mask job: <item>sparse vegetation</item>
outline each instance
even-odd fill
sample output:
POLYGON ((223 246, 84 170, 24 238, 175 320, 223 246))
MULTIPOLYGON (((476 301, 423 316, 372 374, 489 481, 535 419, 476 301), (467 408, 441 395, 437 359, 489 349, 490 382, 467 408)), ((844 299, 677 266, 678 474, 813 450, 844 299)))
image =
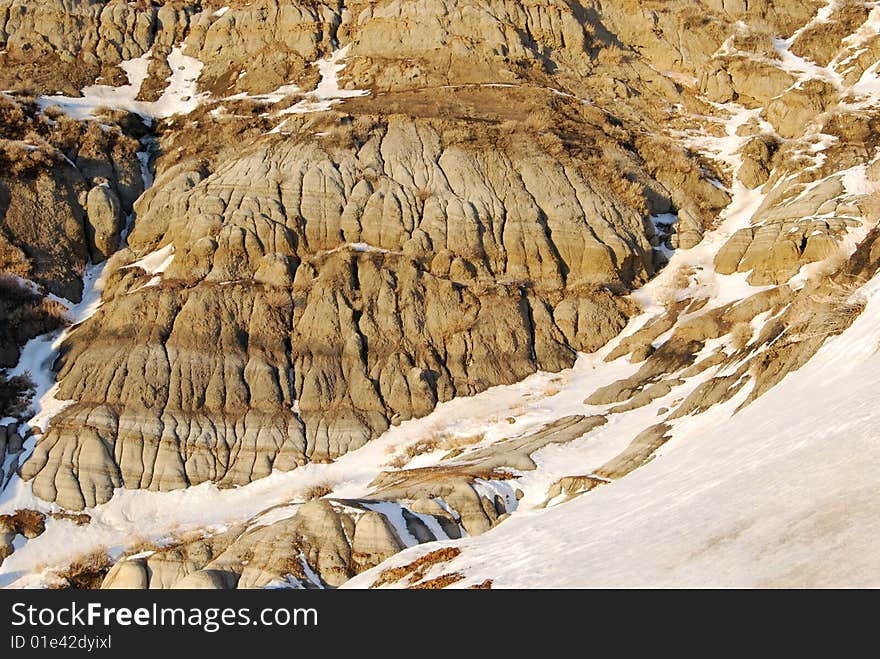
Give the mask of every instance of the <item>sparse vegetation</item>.
POLYGON ((841 248, 836 251, 825 259, 814 268, 813 275, 815 280, 820 281, 823 279, 830 278, 841 272, 848 262, 850 258, 850 253, 846 250, 841 248))
MULTIPOLYGON (((24 281, 10 274, 0 274, 0 341, 0 365, 11 366, 18 361, 19 347, 34 337, 56 330, 66 324, 66 308, 59 302, 44 298, 24 281)), ((36 390, 29 372, 11 377, 5 369, 0 368, 0 417, 11 416, 21 419, 26 413, 36 390)), ((0 268, 5 263, 0 240, 0 268)))
POLYGON ((732 44, 735 49, 750 53, 758 54, 771 59, 778 59, 778 53, 772 43, 773 29, 766 21, 753 20, 747 28, 738 30, 733 36, 732 44))
POLYGON ((61 159, 60 152, 43 142, 34 143, 29 141, 7 140, 0 140, 0 170, 15 177, 23 177, 34 174, 42 170, 50 169, 61 159))
POLYGON ((78 526, 83 526, 88 525, 91 521, 91 516, 86 513, 72 513, 65 511, 57 511, 55 512, 50 512, 48 516, 54 519, 71 521, 78 526))
POLYGON ((736 351, 743 350, 749 343, 753 336, 753 330, 750 323, 746 322, 740 322, 735 325, 731 331, 731 344, 736 351))
POLYGON ((23 535, 27 538, 33 538, 42 534, 45 530, 45 522, 46 516, 41 512, 29 509, 21 509, 10 515, 0 515, 0 528, 23 535))
POLYGON ((461 554, 461 550, 456 547, 445 547, 424 555, 406 565, 394 568, 390 568, 383 571, 370 588, 376 588, 399 581, 408 576, 410 585, 420 581, 432 567, 452 560, 461 554))
MULTIPOLYGON (((0 325, 3 329, 0 333, 0 360, 8 365, 17 361, 17 352, 14 359, 10 359, 4 355, 34 337, 56 330, 65 324, 67 309, 62 303, 44 298, 33 288, 17 277, 9 274, 0 274, 0 325)), ((3 263, 3 258, 0 254, 0 268, 3 263)))
POLYGON ((12 417, 21 419, 26 414, 35 393, 35 387, 29 373, 9 377, 4 369, 0 369, 0 417, 12 417))
POLYGON ((659 304, 668 312, 672 312, 676 309, 680 309, 684 303, 689 301, 685 293, 690 286, 691 282, 691 278, 696 272, 692 267, 686 266, 679 266, 670 272, 665 287, 658 292, 656 299, 659 304))
POLYGON ((486 434, 480 433, 473 435, 457 435, 446 432, 435 432, 414 443, 407 446, 402 453, 398 455, 388 465, 399 469, 404 467, 415 457, 436 451, 459 451, 464 448, 482 442, 486 434))
POLYGON ((801 338, 824 338, 837 335, 848 329, 864 310, 867 304, 866 299, 857 290, 866 283, 861 277, 851 277, 842 281, 834 280, 828 282, 810 298, 816 304, 807 325, 807 330, 801 334, 801 338))
MULTIPOLYGON (((58 577, 67 584, 66 588, 81 590, 91 590, 98 589, 111 566, 111 561, 106 551, 102 549, 97 549, 76 559, 64 570, 58 573, 58 577)), ((56 585, 56 589, 65 587, 56 585)))
POLYGON ((17 177, 30 176, 59 164, 66 158, 74 161, 81 152, 92 157, 99 155, 110 162, 120 162, 125 158, 131 158, 139 147, 137 139, 126 133, 131 132, 137 134, 145 130, 140 120, 127 113, 109 112, 103 120, 120 122, 115 129, 104 129, 97 121, 80 122, 64 114, 59 108, 50 106, 43 113, 32 98, 0 96, 0 172, 17 177))
POLYGON ((450 585, 465 579, 465 576, 459 572, 446 574, 409 586, 408 589, 413 590, 434 590, 446 588, 450 585))
POLYGON ((323 483, 311 487, 305 490, 302 495, 303 501, 310 501, 321 498, 329 494, 333 491, 333 487, 329 484, 323 483))
POLYGON ((657 303, 664 308, 667 312, 671 312, 679 303, 679 290, 670 286, 659 291, 656 297, 657 303))
POLYGON ((493 579, 487 579, 479 584, 475 584, 467 588, 470 590, 491 590, 493 583, 493 579))

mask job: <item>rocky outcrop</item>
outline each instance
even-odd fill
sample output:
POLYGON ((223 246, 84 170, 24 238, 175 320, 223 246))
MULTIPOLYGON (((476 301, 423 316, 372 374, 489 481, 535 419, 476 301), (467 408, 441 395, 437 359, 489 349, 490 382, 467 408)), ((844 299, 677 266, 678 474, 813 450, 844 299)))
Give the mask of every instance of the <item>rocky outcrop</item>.
MULTIPOLYGON (((68 337, 59 364, 60 398, 76 401, 56 417, 22 470, 38 495, 74 509, 101 504, 120 486, 165 491, 211 481, 230 486, 357 449, 395 423, 429 413, 438 402, 520 380, 537 370, 556 371, 572 366, 576 350, 597 350, 622 328, 633 309, 608 291, 627 291, 655 274, 646 211, 665 212, 684 199, 674 240, 676 247, 691 248, 729 197, 701 177, 701 167, 684 159, 675 168, 661 167, 662 146, 656 139, 635 141, 643 162, 622 145, 614 121, 570 95, 533 90, 518 108, 491 88, 477 91, 487 124, 476 131, 473 116, 456 97, 439 95, 432 110, 407 119, 381 95, 448 83, 479 85, 553 74, 560 65, 582 75, 597 65, 588 50, 609 42, 600 21, 619 26, 609 6, 592 26, 570 7, 497 1, 463 15, 458 3, 352 4, 344 9, 266 1, 216 11, 167 6, 142 11, 115 1, 81 14, 72 29, 84 47, 76 62, 107 67, 155 49, 143 97, 157 94, 164 54, 181 39, 188 55, 203 61, 202 88, 266 92, 305 73, 308 63, 328 51, 327 34, 353 43, 346 83, 371 88, 376 98, 351 104, 327 135, 311 137, 304 120, 286 119, 283 132, 253 140, 245 149, 216 149, 203 159, 159 161, 156 185, 136 203, 136 218, 129 240, 132 265, 109 275, 102 309, 68 337), (559 135, 523 121, 538 100, 550 107, 550 123, 595 145, 618 166, 608 171, 585 168, 585 155, 559 135), (158 276, 135 261, 171 245, 174 259, 158 276), (414 35, 409 23, 430 16, 431 30, 414 35)), ((102 185, 95 170, 86 200, 89 249, 96 261, 115 251, 126 201, 122 188, 102 185)), ((56 6, 5 18, 9 57, 29 48, 29 29, 50 32, 56 6)), ((40 52, 71 62, 67 38, 48 37, 40 52)), ((185 129, 158 145, 169 152, 187 134, 185 129)), ((419 104, 395 95, 393 102, 417 109, 419 104)), ((709 49, 709 36, 694 47, 709 49)))
POLYGON ((805 265, 823 260, 841 251, 841 242, 848 231, 862 225, 861 217, 868 215, 867 198, 857 194, 847 194, 841 174, 809 183, 792 180, 779 181, 752 218, 752 226, 738 230, 719 251, 714 262, 719 273, 749 272, 749 283, 755 285, 784 284, 805 265), (861 205, 866 211, 857 210, 861 205))
POLYGON ((554 158, 518 138, 503 149, 449 143, 452 126, 439 122, 376 121, 358 150, 331 150, 325 143, 266 140, 209 174, 184 167, 169 170, 137 204, 138 219, 129 241, 137 256, 171 244, 175 254, 159 285, 136 263, 109 277, 102 310, 71 334, 62 351, 59 395, 78 402, 57 416, 22 472, 41 496, 75 509, 103 502, 120 486, 166 491, 209 480, 233 486, 308 462, 330 460, 359 447, 393 423, 429 413, 436 403, 517 381, 537 370, 557 371, 572 365, 576 349, 597 349, 621 329, 630 311, 606 289, 630 287, 652 275, 652 261, 641 215, 598 186, 568 158, 554 158))
POLYGON ((80 299, 82 292, 82 277, 89 254, 85 231, 84 211, 78 200, 79 193, 85 190, 84 181, 75 168, 66 163, 58 165, 54 174, 42 172, 37 174, 30 180, 18 178, 14 179, 3 177, 0 181, 0 205, 3 209, 0 237, 0 269, 32 280, 57 295, 74 300, 80 299))
POLYGON ((23 449, 24 440, 17 424, 12 422, 12 424, 0 425, 0 465, 6 465, 6 471, 0 474, 0 482, 4 487, 9 480, 15 473, 15 465, 16 461, 14 459, 8 460, 6 459, 19 455, 23 449))
POLYGON ((104 261, 119 249, 121 234, 124 227, 120 200, 105 181, 91 189, 88 193, 86 205, 89 229, 89 248, 96 261, 104 261))
POLYGON ((171 3, 129 3, 124 0, 90 1, 65 2, 52 0, 35 4, 22 0, 0 1, 0 37, 5 45, 2 58, 6 88, 37 83, 42 89, 74 94, 100 76, 124 83, 118 63, 152 53, 151 74, 155 80, 142 89, 144 100, 153 100, 171 70, 165 59, 173 46, 186 37, 186 53, 207 63, 203 80, 216 92, 234 91, 267 92, 298 78, 311 78, 310 64, 330 49, 330 42, 341 19, 339 4, 269 0, 244 3, 187 1, 171 3), (246 70, 252 74, 248 79, 237 77, 246 70), (227 13, 217 12, 222 6, 232 7, 227 13), (40 63, 32 70, 28 63, 40 63))
MULTIPOLYGON (((124 116, 106 117, 101 121, 82 124, 62 115, 42 113, 36 105, 4 95, 0 97, 0 367, 12 367, 18 362, 21 347, 30 339, 55 331, 69 322, 66 306, 57 296, 73 302, 81 301, 86 264, 102 261, 118 249, 125 217, 144 188, 137 156, 138 142, 130 133, 137 133, 136 123, 124 116)), ((5 397, 0 414, 26 418, 27 400, 9 404, 5 397)), ((4 372, 3 388, 8 382, 4 372)))
POLYGON ((220 534, 180 543, 168 548, 145 552, 117 562, 106 575, 101 586, 105 589, 247 589, 273 587, 314 588, 339 586, 357 573, 370 569, 407 546, 460 536, 457 524, 449 524, 446 510, 440 509, 440 515, 413 512, 395 505, 369 501, 336 501, 316 499, 297 507, 288 517, 266 524, 260 522, 261 514, 248 523, 220 534), (384 514, 370 509, 377 506, 390 506, 391 510, 384 514), (399 521, 393 522, 388 518, 395 515, 399 521))

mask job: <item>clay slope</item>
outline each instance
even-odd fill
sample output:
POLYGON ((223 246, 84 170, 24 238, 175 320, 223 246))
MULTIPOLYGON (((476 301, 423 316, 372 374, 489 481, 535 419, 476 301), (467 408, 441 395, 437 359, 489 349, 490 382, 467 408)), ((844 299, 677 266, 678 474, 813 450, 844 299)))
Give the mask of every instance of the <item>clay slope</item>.
MULTIPOLYGON (((314 117, 286 101, 270 134, 253 134, 260 123, 237 115, 252 102, 246 92, 267 92, 276 81, 264 78, 270 63, 250 60, 246 76, 212 42, 235 43, 241 33, 266 44, 284 34, 294 6, 271 10, 268 20, 255 23, 253 6, 233 7, 220 15, 208 8, 179 10, 174 24, 168 7, 143 9, 109 48, 88 35, 121 21, 128 26, 132 6, 87 12, 78 25, 90 53, 108 65, 152 51, 148 88, 175 25, 189 57, 205 58, 200 80, 206 93, 217 90, 218 66, 261 82, 185 118, 161 122, 156 184, 138 201, 128 248, 109 266, 102 308, 67 337, 60 359, 58 399, 75 401, 56 417, 21 472, 41 497, 75 509, 105 502, 119 486, 167 491, 208 481, 234 486, 311 461, 333 460, 408 418, 429 413, 437 403, 519 380, 538 370, 557 371, 572 366, 577 351, 597 349, 622 328, 633 306, 616 296, 647 281, 662 262, 650 243, 659 241, 647 215, 669 211, 683 194, 657 181, 616 117, 547 84, 564 64, 567 76, 592 64, 601 43, 579 12, 544 2, 525 9, 517 3, 408 4, 401 9, 392 3, 384 8, 341 7, 330 18, 338 48, 346 47, 348 84, 370 86, 341 110, 314 117), (436 24, 436 44, 415 38, 409 27, 414 17, 436 24), (417 51, 430 80, 397 72, 417 51), (161 273, 139 266, 153 252, 172 258, 161 273), (227 148, 223 140, 242 131, 243 146, 227 148), (490 86, 501 80, 516 80, 521 89, 490 86), (450 61, 441 41, 457 43, 450 61), (491 29, 495 42, 475 38, 491 29)), ((700 177, 700 164, 681 153, 679 180, 697 192, 688 202, 692 229, 698 235, 728 197, 700 177)), ((47 31, 56 14, 45 8, 6 21, 12 55, 27 26, 47 31)), ((306 60, 328 51, 324 23, 299 9, 298 19, 310 25, 313 38, 296 46, 306 60)), ((322 69, 317 94, 337 75, 322 69)), ((65 60, 63 43, 46 55, 65 60)))

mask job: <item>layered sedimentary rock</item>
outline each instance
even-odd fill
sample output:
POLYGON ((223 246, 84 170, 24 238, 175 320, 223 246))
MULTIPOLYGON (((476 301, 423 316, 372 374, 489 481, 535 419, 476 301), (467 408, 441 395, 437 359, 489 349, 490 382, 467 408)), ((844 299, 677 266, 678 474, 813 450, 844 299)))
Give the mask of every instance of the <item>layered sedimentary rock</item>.
MULTIPOLYGON (((101 309, 69 334, 58 361, 58 398, 72 402, 54 418, 21 471, 38 496, 75 509, 106 502, 118 487, 166 491, 210 481, 229 487, 355 450, 399 422, 426 415, 440 402, 573 365, 577 351, 595 351, 616 335, 639 309, 622 295, 648 281, 665 261, 651 216, 674 214, 669 247, 690 249, 716 224, 734 182, 767 195, 749 225, 734 233, 715 261, 718 273, 749 272, 752 284, 784 284, 805 264, 829 257, 863 211, 846 193, 845 175, 789 174, 778 165, 811 135, 803 126, 839 100, 843 91, 827 81, 800 81, 770 36, 793 33, 816 13, 814 3, 782 8, 771 2, 642 3, 482 0, 394 2, 124 2, 32 3, 1 0, 0 10, 7 85, 74 94, 101 75, 103 82, 125 83, 121 64, 143 56, 148 69, 137 98, 156 101, 173 79, 172 51, 199 61, 199 109, 155 123, 155 185, 140 197, 128 160, 105 148, 103 156, 77 151, 69 206, 59 213, 72 226, 71 252, 51 259, 69 269, 65 286, 75 286, 87 258, 100 262, 123 246, 124 219, 134 211, 127 246, 109 263, 101 309), (754 137, 739 155, 740 171, 716 169, 673 138, 683 115, 713 112, 707 100, 753 107, 755 116, 738 130, 754 137), (41 63, 29 82, 23 60, 41 63)), ((683 341, 653 355, 647 377, 611 402, 635 406, 669 392, 659 376, 683 341)), ((829 120, 820 126, 848 150, 871 128, 871 119, 829 120)), ((787 48, 810 54, 819 40, 803 34, 787 48)), ((531 459, 512 450, 499 464, 528 465, 531 459)))
POLYGON ((319 588, 339 586, 357 573, 373 567, 409 545, 443 539, 461 537, 459 527, 450 514, 437 506, 438 513, 418 513, 390 504, 399 521, 396 525, 385 515, 370 509, 382 503, 369 501, 336 501, 316 499, 281 514, 281 520, 262 523, 261 516, 221 534, 180 543, 143 556, 120 560, 105 576, 101 587, 105 589, 247 589, 273 587, 319 588))
POLYGON ((60 396, 78 401, 59 415, 23 470, 41 496, 78 508, 105 501, 117 486, 169 490, 210 480, 233 486, 313 460, 329 460, 357 448, 393 423, 429 413, 437 402, 518 381, 536 370, 559 370, 572 365, 576 349, 596 349, 617 333, 627 319, 626 309, 603 286, 629 287, 649 277, 653 268, 641 216, 601 190, 572 162, 555 160, 517 141, 507 151, 444 144, 440 128, 394 120, 369 135, 364 146, 341 157, 320 144, 267 143, 207 176, 184 168, 169 172, 140 202, 131 247, 143 253, 173 245, 173 259, 158 283, 135 263, 110 275, 101 310, 71 336, 63 349, 60 396))

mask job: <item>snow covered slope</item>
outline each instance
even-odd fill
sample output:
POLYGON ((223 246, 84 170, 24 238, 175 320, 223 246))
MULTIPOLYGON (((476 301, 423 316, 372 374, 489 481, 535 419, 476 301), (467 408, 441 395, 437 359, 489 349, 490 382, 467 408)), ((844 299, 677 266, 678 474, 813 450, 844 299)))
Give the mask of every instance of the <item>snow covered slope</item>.
MULTIPOLYGON (((495 587, 880 587, 880 500, 877 496, 877 475, 880 470, 880 413, 875 402, 880 380, 880 277, 863 289, 870 303, 851 329, 828 342, 805 368, 789 375, 781 384, 738 414, 717 423, 677 435, 664 455, 620 480, 573 501, 552 508, 518 513, 491 533, 457 543, 463 554, 425 578, 444 572, 461 572, 468 577, 463 586, 491 578, 495 587)), ((370 585, 382 569, 409 563, 428 548, 405 551, 387 564, 353 579, 345 587, 370 585)))

